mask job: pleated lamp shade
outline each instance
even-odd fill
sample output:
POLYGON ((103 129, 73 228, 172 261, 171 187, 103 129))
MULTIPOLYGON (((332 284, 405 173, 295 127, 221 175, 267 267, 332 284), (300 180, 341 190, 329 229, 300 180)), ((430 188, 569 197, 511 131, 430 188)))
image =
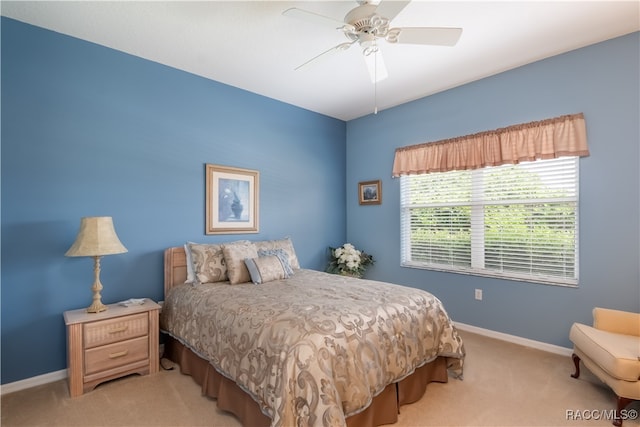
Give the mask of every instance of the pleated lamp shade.
POLYGON ((65 256, 73 257, 82 256, 98 256, 125 253, 128 251, 119 240, 114 228, 112 217, 82 217, 79 231, 74 243, 65 254, 65 256))

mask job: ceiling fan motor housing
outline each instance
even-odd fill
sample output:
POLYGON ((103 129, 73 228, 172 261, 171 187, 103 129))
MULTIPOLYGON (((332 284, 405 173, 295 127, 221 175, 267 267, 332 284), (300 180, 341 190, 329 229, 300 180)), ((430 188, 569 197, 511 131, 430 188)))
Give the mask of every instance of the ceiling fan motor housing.
POLYGON ((345 34, 350 40, 359 42, 362 47, 366 49, 374 45, 376 37, 385 38, 389 31, 389 20, 376 14, 375 13, 377 6, 364 1, 364 3, 348 12, 344 19, 345 23, 345 34))

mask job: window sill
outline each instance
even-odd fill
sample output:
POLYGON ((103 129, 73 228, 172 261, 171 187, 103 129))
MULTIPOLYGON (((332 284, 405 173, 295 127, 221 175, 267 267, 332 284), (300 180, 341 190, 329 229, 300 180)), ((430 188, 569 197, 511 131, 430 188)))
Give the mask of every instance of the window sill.
POLYGON ((403 262, 400 267, 434 271, 475 276, 501 279, 513 281, 524 282, 535 284, 556 286, 572 288, 578 288, 578 280, 574 279, 568 279, 552 278, 544 276, 528 276, 502 273, 459 268, 453 269, 422 264, 413 262, 403 262))

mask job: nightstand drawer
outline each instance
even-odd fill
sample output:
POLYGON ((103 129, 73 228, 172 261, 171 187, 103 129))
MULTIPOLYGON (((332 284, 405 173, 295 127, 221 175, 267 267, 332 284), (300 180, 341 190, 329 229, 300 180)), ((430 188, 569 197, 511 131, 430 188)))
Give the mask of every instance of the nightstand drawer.
POLYGON ((86 349, 132 338, 147 335, 148 331, 148 313, 140 313, 140 314, 125 316, 83 324, 84 344, 84 348, 86 349))
POLYGON ((85 351, 85 374, 87 375, 121 366, 141 360, 148 359, 149 355, 149 345, 147 336, 136 338, 87 350, 85 351))

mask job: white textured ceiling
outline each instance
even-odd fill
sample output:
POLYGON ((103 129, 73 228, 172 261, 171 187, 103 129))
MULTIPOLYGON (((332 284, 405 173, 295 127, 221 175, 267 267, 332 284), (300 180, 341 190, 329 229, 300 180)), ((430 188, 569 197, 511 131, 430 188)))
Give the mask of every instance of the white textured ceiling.
POLYGON ((375 105, 381 110, 567 51, 640 30, 640 1, 549 1, 436 1, 414 0, 390 23, 395 27, 437 26, 462 27, 463 33, 456 47, 380 44, 389 76, 374 88, 357 45, 301 71, 294 71, 295 67, 327 49, 346 41, 344 34, 334 29, 284 16, 282 12, 291 7, 297 7, 342 20, 345 14, 357 5, 355 1, 307 1, 291 2, 269 1, 182 1, 40 2, 3 0, 0 5, 2 15, 112 48, 336 118, 348 120, 372 113, 375 105))

